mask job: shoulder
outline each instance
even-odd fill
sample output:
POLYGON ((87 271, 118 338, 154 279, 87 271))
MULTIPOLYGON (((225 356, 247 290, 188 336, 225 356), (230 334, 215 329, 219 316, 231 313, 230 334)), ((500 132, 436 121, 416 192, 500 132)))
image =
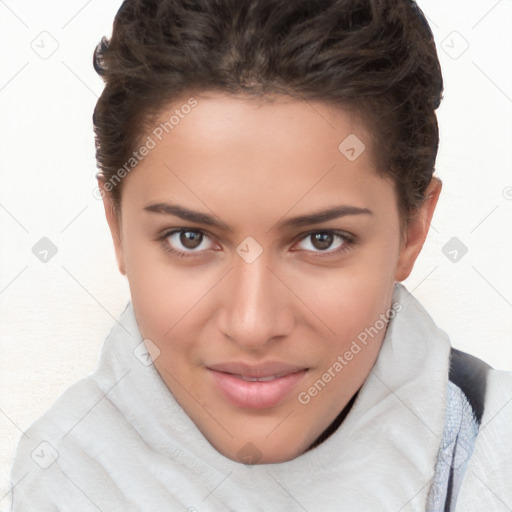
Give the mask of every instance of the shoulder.
POLYGON ((500 506, 511 501, 511 493, 508 489, 512 476, 509 466, 512 448, 512 435, 510 427, 512 423, 512 373, 496 370, 483 361, 471 355, 452 348, 450 352, 449 381, 444 434, 438 457, 434 482, 429 497, 430 510, 463 510, 467 512, 486 510, 501 510, 500 506))
POLYGON ((487 378, 487 386, 485 400, 485 407, 481 425, 481 431, 494 428, 505 429, 501 438, 508 446, 508 452, 511 456, 512 428, 512 372, 493 369, 490 369, 487 378))
POLYGON ((450 354, 450 381, 459 387, 468 399, 475 413, 477 419, 482 425, 489 420, 489 416, 496 406, 501 407, 512 399, 512 372, 494 369, 484 361, 470 354, 452 348, 450 354))
POLYGON ((512 480, 512 466, 510 462, 512 455, 512 372, 493 369, 489 367, 486 372, 484 402, 478 433, 475 440, 474 451, 470 458, 463 484, 458 501, 458 509, 469 512, 480 510, 507 510, 512 503, 512 488, 509 484, 512 480))
POLYGON ((12 496, 12 512, 49 510, 52 504, 72 502, 85 511, 96 509, 89 498, 82 493, 80 482, 89 471, 101 474, 101 468, 96 467, 95 455, 90 453, 96 439, 98 450, 102 448, 102 432, 107 419, 110 425, 117 423, 121 423, 125 420, 119 417, 119 413, 92 375, 77 382, 65 391, 50 408, 27 429, 19 440, 11 470, 12 496))
POLYGON ((512 372, 495 369, 481 359, 453 348, 450 354, 450 367, 449 380, 459 388, 467 399, 472 409, 479 426, 479 435, 485 431, 492 422, 495 426, 506 425, 506 421, 511 418, 507 415, 512 413, 512 372))
POLYGON ((95 396, 99 396, 101 392, 96 382, 89 376, 75 383, 64 392, 43 415, 34 421, 21 437, 17 446, 14 469, 20 469, 20 462, 27 456, 39 466, 47 464, 50 460, 42 461, 34 455, 40 451, 32 452, 42 443, 52 444, 54 450, 63 443, 68 435, 72 432, 74 425, 78 425, 85 415, 88 407, 95 396))

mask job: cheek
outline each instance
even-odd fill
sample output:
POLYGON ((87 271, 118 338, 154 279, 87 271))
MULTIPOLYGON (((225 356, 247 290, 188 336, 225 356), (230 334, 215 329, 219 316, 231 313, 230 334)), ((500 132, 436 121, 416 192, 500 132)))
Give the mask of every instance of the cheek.
POLYGON ((133 305, 137 315, 137 319, 141 333, 145 337, 154 338, 159 341, 174 335, 189 323, 194 321, 196 313, 194 306, 200 299, 204 292, 196 281, 194 287, 184 285, 179 279, 172 279, 172 273, 166 276, 153 269, 149 271, 134 272, 130 277, 130 287, 133 305))
POLYGON ((323 275, 319 274, 314 279, 296 275, 294 282, 302 284, 298 295, 306 298, 305 302, 315 315, 314 323, 323 335, 323 342, 318 343, 317 351, 321 358, 324 369, 329 368, 339 355, 343 356, 347 351, 357 352, 357 355, 348 354, 357 364, 350 363, 343 372, 345 376, 342 381, 350 375, 356 376, 373 363, 385 333, 386 324, 381 317, 390 308, 394 284, 394 259, 399 254, 390 241, 384 241, 377 249, 361 251, 346 268, 328 269, 323 275))
POLYGON ((158 246, 158 242, 151 242, 141 239, 137 240, 134 236, 126 240, 125 249, 125 258, 132 302, 137 316, 137 321, 143 338, 161 338, 178 321, 180 312, 180 304, 185 304, 186 300, 179 301, 178 297, 184 298, 180 290, 185 290, 179 280, 179 273, 170 266, 165 264, 165 252, 158 246))
POLYGON ((198 330, 204 320, 205 297, 219 279, 216 273, 201 271, 199 267, 195 269, 181 267, 172 263, 165 251, 156 245, 152 249, 130 250, 127 274, 129 282, 133 306, 137 314, 137 320, 142 336, 151 339, 163 350, 167 350, 167 341, 188 337, 187 333, 198 330))
POLYGON ((376 261, 361 257, 360 261, 348 268, 330 269, 322 275, 317 275, 314 279, 295 276, 294 281, 297 287, 298 295, 305 298, 305 302, 315 314, 325 325, 326 333, 335 333, 336 337, 353 335, 373 323, 390 305, 394 282, 394 266, 387 261, 376 261))

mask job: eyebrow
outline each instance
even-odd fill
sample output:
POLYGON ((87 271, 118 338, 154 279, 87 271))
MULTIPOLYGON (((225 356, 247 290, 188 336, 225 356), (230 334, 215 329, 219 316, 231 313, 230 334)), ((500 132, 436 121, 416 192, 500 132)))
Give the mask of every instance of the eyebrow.
MULTIPOLYGON (((307 226, 347 216, 360 215, 373 215, 372 211, 366 208, 362 208, 348 205, 341 205, 332 207, 316 212, 287 219, 283 221, 278 221, 271 229, 278 227, 282 229, 307 226)), ((227 231, 233 231, 230 227, 215 216, 189 209, 178 205, 166 203, 155 203, 144 207, 144 210, 153 213, 175 216, 184 220, 214 227, 227 231)))

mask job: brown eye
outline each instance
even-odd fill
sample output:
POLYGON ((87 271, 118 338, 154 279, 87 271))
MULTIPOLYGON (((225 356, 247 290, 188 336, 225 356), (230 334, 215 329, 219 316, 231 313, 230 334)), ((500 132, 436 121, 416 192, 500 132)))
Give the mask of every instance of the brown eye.
POLYGON ((324 250, 329 248, 332 244, 334 240, 334 235, 329 232, 322 232, 309 235, 311 237, 312 245, 316 248, 320 250, 324 250))
POLYGON ((193 231, 180 231, 180 242, 184 248, 190 249, 194 249, 199 246, 203 239, 203 234, 199 232, 193 231))
POLYGON ((213 248, 214 244, 208 235, 199 230, 185 229, 179 229, 166 233, 161 239, 164 245, 164 249, 170 252, 183 257, 204 255, 209 250, 213 248))
POLYGON ((349 249, 354 244, 354 239, 351 235, 335 231, 318 231, 316 232, 311 232, 302 237, 298 245, 299 249, 307 253, 311 253, 316 256, 333 256, 344 251, 349 249))

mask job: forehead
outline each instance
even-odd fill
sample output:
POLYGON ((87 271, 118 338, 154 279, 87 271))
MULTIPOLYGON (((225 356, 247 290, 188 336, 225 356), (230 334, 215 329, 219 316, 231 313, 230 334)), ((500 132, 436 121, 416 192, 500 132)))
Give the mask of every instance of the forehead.
MULTIPOLYGON (((287 96, 274 94, 263 98, 242 94, 236 96, 217 92, 203 92, 193 97, 194 107, 188 108, 191 98, 184 97, 174 102, 172 106, 161 112, 161 117, 154 123, 167 132, 172 132, 177 144, 194 144, 196 149, 204 149, 209 151, 230 149, 234 151, 242 150, 247 160, 251 148, 255 152, 259 152, 263 147, 273 151, 276 157, 287 155, 287 160, 294 155, 301 157, 322 152, 335 158, 339 156, 339 143, 351 135, 356 137, 368 148, 371 144, 370 134, 355 114, 355 110, 310 100, 300 100, 287 96), (187 112, 178 119, 173 114, 182 111, 187 112), (172 128, 167 121, 174 117, 172 128)), ((261 153, 257 153, 260 159, 261 153)))
POLYGON ((245 96, 233 96, 220 93, 205 93, 193 95, 193 102, 186 96, 162 111, 146 135, 153 140, 154 146, 129 177, 126 191, 138 204, 181 198, 198 207, 207 200, 218 209, 234 213, 241 209, 253 213, 258 210, 270 209, 272 218, 295 205, 319 209, 329 205, 342 203, 364 208, 382 196, 382 187, 389 187, 389 183, 376 174, 376 160, 372 155, 370 133, 353 113, 324 103, 298 100, 288 97, 276 96, 266 99, 245 96))

